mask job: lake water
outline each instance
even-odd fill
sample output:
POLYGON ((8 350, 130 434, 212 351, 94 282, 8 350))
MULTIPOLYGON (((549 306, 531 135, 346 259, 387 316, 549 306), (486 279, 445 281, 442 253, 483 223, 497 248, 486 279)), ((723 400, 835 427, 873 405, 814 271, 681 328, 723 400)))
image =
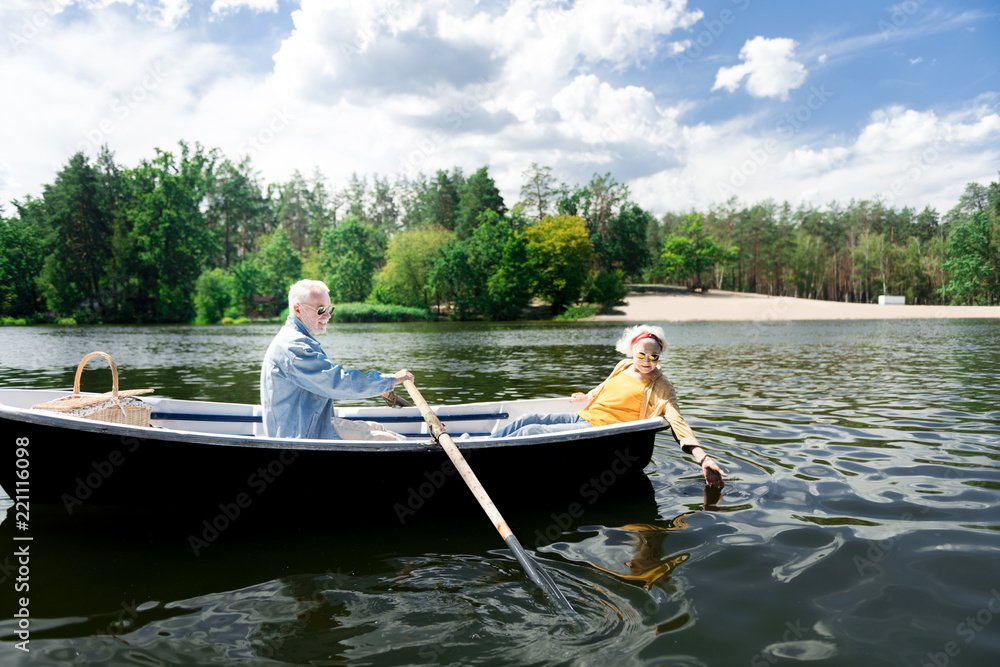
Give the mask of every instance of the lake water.
MULTIPOLYGON (((943 320, 773 323, 669 323, 664 369, 678 391, 682 412, 729 477, 722 493, 706 493, 696 466, 662 433, 647 473, 649 492, 571 517, 558 509, 504 513, 513 530, 544 564, 580 616, 561 614, 531 586, 483 514, 418 526, 337 528, 352 507, 304 507, 296 522, 255 521, 249 508, 240 534, 228 534, 196 556, 186 540, 191 520, 162 514, 125 512, 79 522, 33 507, 30 654, 15 649, 13 511, 0 526, 0 665, 300 665, 768 665, 804 662, 821 665, 998 665, 1000 655, 1000 321, 943 320)), ((430 403, 564 395, 599 383, 619 357, 611 347, 623 327, 616 323, 438 324, 332 326, 323 344, 333 358, 363 370, 409 368, 430 403)), ((78 361, 93 349, 109 352, 118 362, 124 388, 155 387, 159 396, 256 402, 260 360, 276 325, 233 327, 0 328, 0 373, 4 386, 70 388, 78 361)), ((111 376, 101 360, 84 374, 84 390, 107 391, 111 376)))

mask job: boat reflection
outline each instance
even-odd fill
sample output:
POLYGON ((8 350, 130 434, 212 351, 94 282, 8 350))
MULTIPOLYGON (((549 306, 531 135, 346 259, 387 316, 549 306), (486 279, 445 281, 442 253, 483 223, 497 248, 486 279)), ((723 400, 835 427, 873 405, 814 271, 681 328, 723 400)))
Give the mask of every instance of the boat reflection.
MULTIPOLYGON (((216 509, 215 514, 176 508, 125 509, 84 506, 69 514, 61 506, 32 507, 29 532, 18 531, 14 506, 9 507, 0 525, 0 542, 16 544, 14 537, 30 536, 32 610, 34 618, 61 618, 116 614, 123 604, 163 603, 247 587, 293 575, 315 576, 338 571, 377 572, 388 555, 420 559, 431 553, 436 557, 452 554, 504 559, 510 554, 470 493, 465 504, 422 513, 419 520, 401 523, 365 518, 363 508, 315 505, 304 505, 283 513, 267 512, 263 506, 251 506, 237 516, 216 509)), ((653 521, 656 510, 652 487, 646 477, 638 475, 579 515, 589 523, 622 523, 637 515, 653 521)), ((535 552, 559 536, 550 528, 561 509, 548 503, 501 511, 526 548, 535 552)), ((14 612, 13 587, 7 586, 0 595, 0 613, 14 612)), ((522 587, 522 573, 515 566, 508 575, 522 587)), ((91 632, 100 632, 106 621, 87 628, 91 632)))
MULTIPOLYGON (((39 628, 31 637, 40 652, 64 650, 70 644, 79 655, 92 660, 154 660, 168 648, 192 659, 203 649, 207 631, 216 649, 232 661, 269 659, 296 664, 316 659, 363 659, 378 655, 388 641, 411 663, 458 661, 485 634, 502 662, 510 625, 524 630, 561 624, 543 595, 532 586, 483 516, 443 518, 404 526, 338 524, 336 516, 347 508, 302 507, 297 517, 247 512, 205 548, 193 550, 190 537, 204 525, 201 517, 180 512, 97 510, 67 516, 63 510, 31 512, 31 571, 32 615, 39 628)), ((583 620, 584 631, 567 626, 565 642, 625 641, 642 634, 656 608, 647 592, 655 588, 666 590, 671 575, 690 555, 671 547, 669 536, 687 528, 694 511, 663 521, 648 478, 633 478, 591 505, 546 505, 507 512, 508 523, 567 593, 583 620)), ((10 543, 17 531, 12 508, 0 527, 0 540, 10 543)), ((684 624, 689 616, 681 595, 670 624, 684 624)), ((10 619, 10 596, 2 595, 2 612, 10 619)), ((709 510, 718 499, 705 499, 709 510)))

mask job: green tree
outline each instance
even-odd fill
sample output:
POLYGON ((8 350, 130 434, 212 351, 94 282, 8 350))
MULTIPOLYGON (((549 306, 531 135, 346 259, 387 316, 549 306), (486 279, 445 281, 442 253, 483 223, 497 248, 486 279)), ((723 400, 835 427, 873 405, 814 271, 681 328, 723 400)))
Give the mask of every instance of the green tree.
POLYGON ((579 217, 562 215, 543 219, 539 224, 524 229, 528 264, 535 278, 533 291, 551 304, 553 314, 561 313, 566 307, 579 299, 587 283, 594 261, 594 250, 584 221, 579 217))
POLYGON ((330 290, 332 299, 338 302, 363 302, 371 292, 379 262, 383 259, 388 241, 385 234, 359 221, 357 217, 350 215, 333 227, 328 228, 323 234, 320 253, 320 269, 330 290))
POLYGON ((510 221, 491 210, 483 210, 472 234, 466 237, 454 236, 433 263, 430 278, 432 288, 438 293, 453 301, 457 320, 478 316, 493 320, 516 320, 530 299, 531 276, 527 266, 527 256, 523 241, 515 233, 510 221))
POLYGON ((136 254, 137 316, 144 320, 173 322, 190 321, 195 315, 193 299, 197 279, 210 258, 217 253, 215 239, 205 223, 202 208, 212 188, 213 170, 217 155, 205 152, 199 144, 193 151, 182 141, 179 161, 172 153, 156 149, 157 157, 151 161, 144 161, 127 175, 131 185, 130 207, 128 211, 136 254))
POLYGON ((945 293, 950 302, 973 305, 1000 305, 1000 248, 996 245, 1000 237, 995 215, 992 223, 989 214, 977 209, 967 221, 954 227, 949 235, 947 245, 947 260, 943 265, 950 278, 945 293))
POLYGON ((399 229, 401 218, 401 212, 395 196, 394 189, 387 176, 380 178, 376 173, 372 181, 371 207, 369 215, 370 219, 369 224, 375 229, 384 234, 388 234, 399 229))
POLYGON ((629 278, 638 277, 646 267, 650 265, 652 258, 646 243, 649 228, 656 225, 655 218, 636 204, 628 202, 608 221, 604 236, 591 237, 601 268, 608 272, 620 270, 623 276, 629 278))
POLYGON ((310 210, 312 197, 308 185, 300 172, 296 170, 289 182, 269 188, 272 201, 277 200, 274 204, 278 227, 283 229, 297 251, 301 253, 312 245, 313 239, 311 235, 310 210))
POLYGON ((111 223, 107 203, 104 199, 96 170, 82 152, 71 157, 68 164, 59 172, 54 183, 44 187, 43 202, 51 234, 47 241, 48 253, 44 262, 42 280, 45 290, 44 294, 50 308, 62 313, 72 313, 82 306, 95 318, 103 309, 101 287, 107 272, 108 260, 111 255, 111 223))
MULTIPOLYGON (((595 174, 588 185, 579 190, 579 216, 585 220, 591 240, 599 254, 611 245, 612 224, 622 207, 629 201, 629 190, 627 186, 619 183, 609 173, 602 175, 595 174)), ((601 258, 601 263, 610 267, 612 260, 601 258)))
MULTIPOLYGON (((230 288, 231 292, 231 303, 240 307, 244 317, 249 318, 256 312, 255 298, 259 297, 265 290, 264 272, 260 258, 256 255, 248 255, 232 267, 230 288)), ((283 299, 280 304, 287 303, 283 299)))
POLYGON ((461 236, 471 233, 478 223, 480 213, 487 210, 492 211, 501 216, 505 214, 506 208, 502 197, 494 181, 489 175, 487 166, 483 166, 467 179, 460 191, 455 231, 461 236))
POLYGON ((623 304, 628 292, 628 288, 625 282, 624 273, 620 268, 611 270, 601 269, 593 277, 592 285, 587 296, 589 302, 600 304, 600 313, 611 313, 615 306, 623 304))
POLYGON ((267 202, 257 181, 249 156, 237 165, 226 159, 218 167, 211 192, 206 217, 215 238, 215 242, 221 251, 220 266, 228 268, 240 257, 251 251, 255 246, 257 238, 267 229, 267 202))
POLYGON ((555 205, 559 192, 556 186, 556 179, 551 175, 552 168, 547 166, 541 166, 533 162, 530 168, 521 173, 524 181, 520 191, 521 203, 526 212, 532 213, 535 221, 541 221, 555 205))
POLYGON ((346 207, 346 216, 352 216, 360 221, 366 221, 368 217, 367 205, 368 193, 367 177, 359 176, 356 172, 352 172, 347 185, 344 189, 341 195, 341 200, 346 207))
POLYGON ((895 256, 893 263, 895 269, 890 287, 892 293, 905 295, 907 304, 926 304, 933 297, 934 259, 935 246, 940 243, 937 239, 923 240, 917 236, 908 237, 905 243, 892 249, 895 256))
POLYGON ((668 235, 663 244, 660 261, 660 272, 666 279, 684 283, 690 289, 706 290, 708 286, 705 280, 706 274, 720 264, 724 265, 737 260, 739 256, 737 248, 724 248, 717 243, 704 227, 702 213, 694 213, 684 216, 680 231, 685 235, 668 235))
POLYGON ((460 170, 456 169, 450 174, 443 170, 438 170, 435 180, 421 193, 422 221, 426 224, 436 224, 448 230, 454 230, 458 219, 460 196, 460 191, 464 183, 464 178, 460 170))
POLYGON ((0 314, 7 316, 27 316, 33 314, 36 310, 38 298, 36 280, 42 270, 42 245, 37 228, 29 220, 22 217, 8 219, 0 217, 0 314))
POLYGON ((111 226, 111 250, 106 269, 105 297, 103 321, 130 322, 134 320, 134 311, 129 299, 136 262, 136 257, 132 226, 128 213, 131 206, 131 186, 127 179, 127 173, 118 166, 109 148, 103 145, 95 165, 103 193, 102 200, 108 212, 111 226))
POLYGON ((477 311, 487 319, 496 320, 514 320, 519 318, 523 309, 530 302, 533 277, 529 264, 526 245, 509 220, 492 211, 485 211, 480 217, 480 224, 473 234, 470 262, 479 276, 486 275, 485 289, 478 294, 474 303, 477 311))
POLYGON ((429 221, 423 204, 429 196, 428 192, 430 185, 425 174, 418 172, 412 179, 399 176, 394 187, 402 209, 399 215, 399 224, 402 229, 407 230, 421 225, 429 221))
POLYGON ((586 186, 571 189, 564 187, 557 205, 559 214, 581 216, 585 221, 599 268, 607 270, 621 269, 627 277, 636 277, 653 261, 646 242, 649 230, 656 227, 655 219, 636 204, 629 201, 629 190, 627 186, 619 183, 608 173, 604 175, 595 174, 586 186))
POLYGON ((471 243, 468 236, 462 237, 453 234, 446 245, 432 258, 428 275, 428 289, 440 299, 453 304, 452 319, 464 320, 471 318, 474 314, 473 298, 482 287, 470 264, 469 257, 471 243))
POLYGON ((284 230, 279 228, 272 234, 262 238, 259 256, 261 271, 261 296, 270 299, 275 313, 280 311, 285 301, 290 287, 301 278, 302 261, 284 230))
POLYGON ((376 283, 370 298, 373 302, 423 308, 429 308, 439 297, 429 284, 429 276, 432 265, 441 248, 446 247, 454 233, 438 225, 425 224, 396 235, 390 240, 387 251, 387 262, 376 278, 376 283))
POLYGON ((857 244, 850 250, 854 265, 854 275, 858 292, 861 300, 868 303, 872 302, 876 296, 877 285, 881 285, 881 294, 887 294, 888 268, 888 248, 884 234, 869 232, 865 232, 860 235, 857 244))
POLYGON ((312 248, 318 249, 318 245, 321 241, 323 232, 336 222, 336 209, 339 202, 336 194, 330 192, 321 170, 317 167, 310 182, 312 187, 308 190, 307 203, 307 212, 309 223, 309 235, 312 248))
POLYGON ((223 317, 226 311, 231 306, 233 289, 233 279, 229 271, 219 268, 204 271, 196 282, 195 300, 196 320, 200 323, 218 323, 223 317))
POLYGON ((795 295, 807 298, 817 298, 826 274, 826 251, 821 239, 800 227, 795 233, 793 243, 792 262, 795 290, 795 295))

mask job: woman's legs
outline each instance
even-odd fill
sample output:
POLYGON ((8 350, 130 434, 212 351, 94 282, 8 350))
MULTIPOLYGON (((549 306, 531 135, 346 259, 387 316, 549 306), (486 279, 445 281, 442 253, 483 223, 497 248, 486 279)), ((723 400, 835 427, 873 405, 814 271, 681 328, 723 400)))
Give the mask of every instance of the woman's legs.
POLYGON ((527 414, 516 419, 490 436, 496 438, 541 434, 584 428, 591 426, 588 422, 575 413, 556 413, 552 414, 527 414))

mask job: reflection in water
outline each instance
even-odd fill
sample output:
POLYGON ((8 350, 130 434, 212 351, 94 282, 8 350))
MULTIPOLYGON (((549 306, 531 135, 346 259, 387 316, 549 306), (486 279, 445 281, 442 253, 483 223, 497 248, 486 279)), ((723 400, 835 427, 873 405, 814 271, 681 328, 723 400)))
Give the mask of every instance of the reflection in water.
MULTIPOLYGON (((32 654, 13 650, 15 596, 9 580, 0 582, 0 665, 129 664, 483 664, 746 665, 809 661, 841 665, 994 664, 1000 645, 995 569, 1000 553, 1000 321, 896 321, 787 323, 668 323, 667 374, 677 389, 684 414, 708 451, 731 473, 721 494, 707 494, 698 470, 664 433, 641 482, 589 503, 585 495, 503 514, 580 613, 576 619, 561 615, 529 581, 482 516, 443 509, 441 517, 414 525, 344 527, 340 520, 360 507, 300 507, 296 517, 257 515, 257 506, 197 557, 187 539, 203 518, 144 512, 49 518, 33 506, 31 576, 32 654), (978 630, 959 624, 986 615, 978 630)), ((339 326, 323 344, 347 365, 365 369, 411 368, 427 400, 443 403, 569 394, 604 380, 619 324, 444 324, 339 326)), ((276 326, 0 328, 0 373, 6 385, 69 388, 79 359, 97 348, 114 355, 126 387, 151 386, 162 396, 255 402, 260 360, 276 326)), ((111 379, 96 367, 83 378, 98 388, 111 379)), ((10 516, 0 526, 0 545, 14 544, 10 516)), ((533 489, 510 485, 529 500, 533 489)))
POLYGON ((594 531, 595 535, 574 543, 572 547, 550 546, 549 550, 557 551, 570 560, 586 563, 621 580, 641 583, 647 593, 654 584, 664 584, 668 575, 690 558, 690 553, 673 553, 667 549, 669 532, 689 529, 688 519, 701 511, 718 511, 723 489, 704 485, 704 500, 700 510, 686 512, 670 520, 654 523, 631 523, 616 527, 600 527, 594 531), (617 567, 619 561, 628 570, 624 571, 617 567))

